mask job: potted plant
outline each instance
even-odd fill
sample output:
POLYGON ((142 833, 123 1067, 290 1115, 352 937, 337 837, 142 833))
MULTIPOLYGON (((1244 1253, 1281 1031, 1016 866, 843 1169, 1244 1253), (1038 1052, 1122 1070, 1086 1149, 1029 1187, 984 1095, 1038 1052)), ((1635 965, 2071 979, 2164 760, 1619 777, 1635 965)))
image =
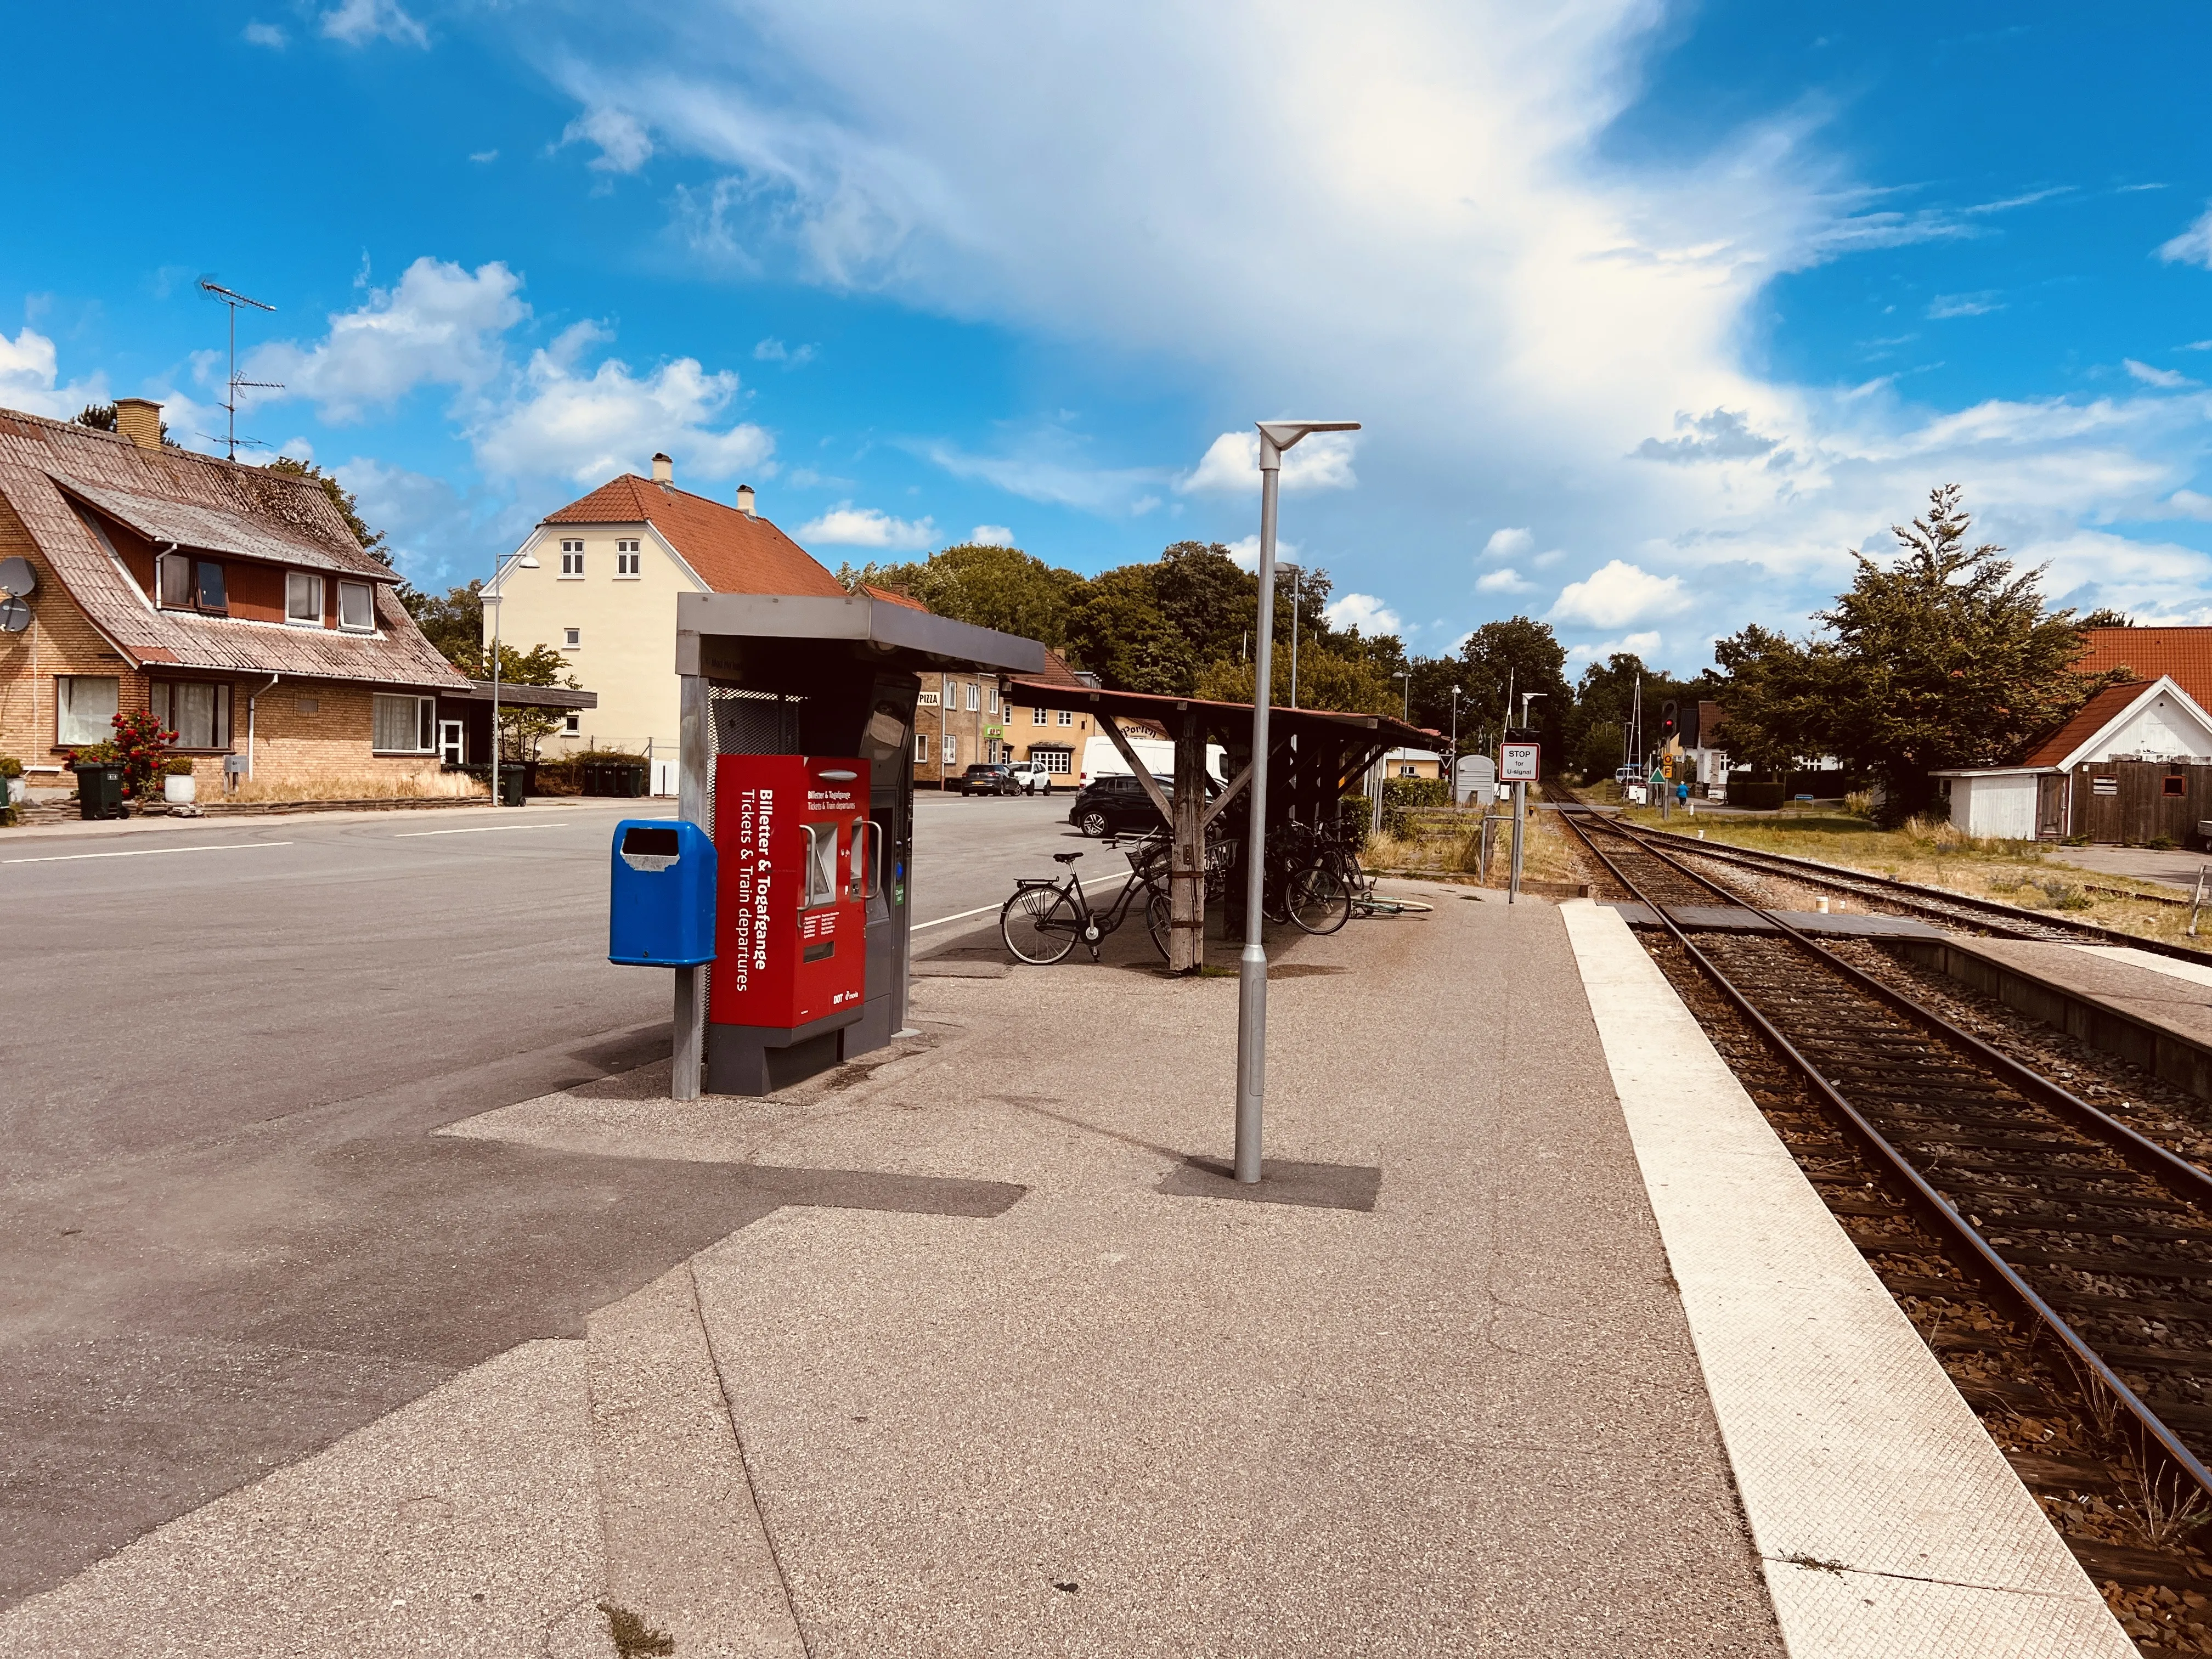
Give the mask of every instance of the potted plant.
POLYGON ((196 782, 193 761, 188 757, 171 756, 162 763, 164 799, 172 805, 188 805, 196 801, 196 782))

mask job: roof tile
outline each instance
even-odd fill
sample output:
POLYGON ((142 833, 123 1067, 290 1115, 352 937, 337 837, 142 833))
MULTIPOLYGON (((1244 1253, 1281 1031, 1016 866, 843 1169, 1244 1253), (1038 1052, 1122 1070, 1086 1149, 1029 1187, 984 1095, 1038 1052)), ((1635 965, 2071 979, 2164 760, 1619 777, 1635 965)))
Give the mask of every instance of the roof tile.
POLYGON ((2033 768, 2058 766, 2149 689, 2150 681, 2136 681, 2112 686, 2093 696, 2073 717, 2036 745, 2020 764, 2033 768))
POLYGON ((2083 630, 2089 653, 2075 665, 2078 672, 2094 675, 2116 668, 2126 668, 2141 681, 2153 681, 2161 675, 2170 676, 2198 705, 2212 709, 2212 627, 2177 626, 2095 629, 2083 630))

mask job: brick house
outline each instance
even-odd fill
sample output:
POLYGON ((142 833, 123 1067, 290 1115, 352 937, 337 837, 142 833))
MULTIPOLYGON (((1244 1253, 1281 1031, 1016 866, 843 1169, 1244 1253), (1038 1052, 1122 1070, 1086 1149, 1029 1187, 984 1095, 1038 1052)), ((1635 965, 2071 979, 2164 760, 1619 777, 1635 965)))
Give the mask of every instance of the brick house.
POLYGON ((397 599, 398 574, 362 550, 318 483, 162 445, 158 404, 119 399, 116 434, 0 410, 0 559, 25 559, 34 578, 25 627, 0 634, 0 750, 21 758, 35 785, 61 786, 69 748, 107 738, 113 714, 149 709, 178 736, 204 795, 222 790, 225 761, 236 756, 252 777, 305 788, 380 786, 385 793, 438 770, 439 696, 470 697, 473 688, 425 638, 397 599))

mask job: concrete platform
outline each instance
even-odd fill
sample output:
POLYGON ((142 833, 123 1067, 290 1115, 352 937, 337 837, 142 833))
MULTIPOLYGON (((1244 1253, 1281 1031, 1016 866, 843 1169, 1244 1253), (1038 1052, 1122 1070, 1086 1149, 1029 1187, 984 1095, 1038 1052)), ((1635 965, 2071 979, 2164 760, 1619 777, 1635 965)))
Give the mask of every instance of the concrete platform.
POLYGON ((2019 1011, 2118 1056, 2201 1098, 2212 1099, 2212 969, 2129 947, 2087 946, 2056 942, 2007 940, 1941 934, 1903 943, 1907 958, 1951 975, 2019 1011))
POLYGON ((1280 1190, 1231 1196, 1217 1187, 1231 1142, 1236 981, 1164 979, 1133 938, 1105 962, 920 981, 910 1043, 776 1097, 672 1103, 661 1068, 463 1120, 444 1133, 579 1156, 744 1167, 793 1199, 589 1318, 583 1340, 519 1348, 310 1460, 243 1488, 0 1616, 0 1651, 65 1655, 613 1654, 609 1609, 686 1654, 853 1655, 1781 1656, 2132 1652, 1978 1429, 1912 1340, 1864 1364, 1868 1274, 1757 1119, 1618 917, 1593 905, 1490 904, 1437 886, 1432 911, 1284 941, 1286 973, 1272 983, 1268 1144, 1280 1190), (917 1185, 972 1202, 888 1202, 917 1185))
MULTIPOLYGON (((1829 913, 1787 911, 1771 913, 1800 932, 1817 936, 1850 938, 1943 937, 1939 930, 1915 919, 1884 914, 1836 910, 1829 913)), ((1668 906, 1668 914, 1686 930, 1770 933, 1780 931, 1771 923, 1735 905, 1668 906)), ((1662 926, 1649 907, 1638 902, 1612 902, 1605 907, 1618 912, 1630 927, 1656 928, 1662 926)))

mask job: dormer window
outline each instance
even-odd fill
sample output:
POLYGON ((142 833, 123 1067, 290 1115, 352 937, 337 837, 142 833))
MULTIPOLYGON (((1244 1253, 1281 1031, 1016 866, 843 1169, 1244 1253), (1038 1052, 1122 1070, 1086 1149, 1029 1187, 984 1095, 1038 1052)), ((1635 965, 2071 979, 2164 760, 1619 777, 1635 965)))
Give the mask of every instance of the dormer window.
POLYGON ((375 626, 373 587, 368 584, 340 580, 337 585, 339 628, 347 631, 374 632, 375 626))
POLYGON ((161 555, 158 562, 157 588, 161 606, 227 613, 227 597, 223 565, 218 561, 196 558, 178 552, 161 555))
POLYGON ((324 622, 325 608, 324 580, 320 575, 295 571, 286 573, 286 620, 289 625, 321 627, 324 622))

